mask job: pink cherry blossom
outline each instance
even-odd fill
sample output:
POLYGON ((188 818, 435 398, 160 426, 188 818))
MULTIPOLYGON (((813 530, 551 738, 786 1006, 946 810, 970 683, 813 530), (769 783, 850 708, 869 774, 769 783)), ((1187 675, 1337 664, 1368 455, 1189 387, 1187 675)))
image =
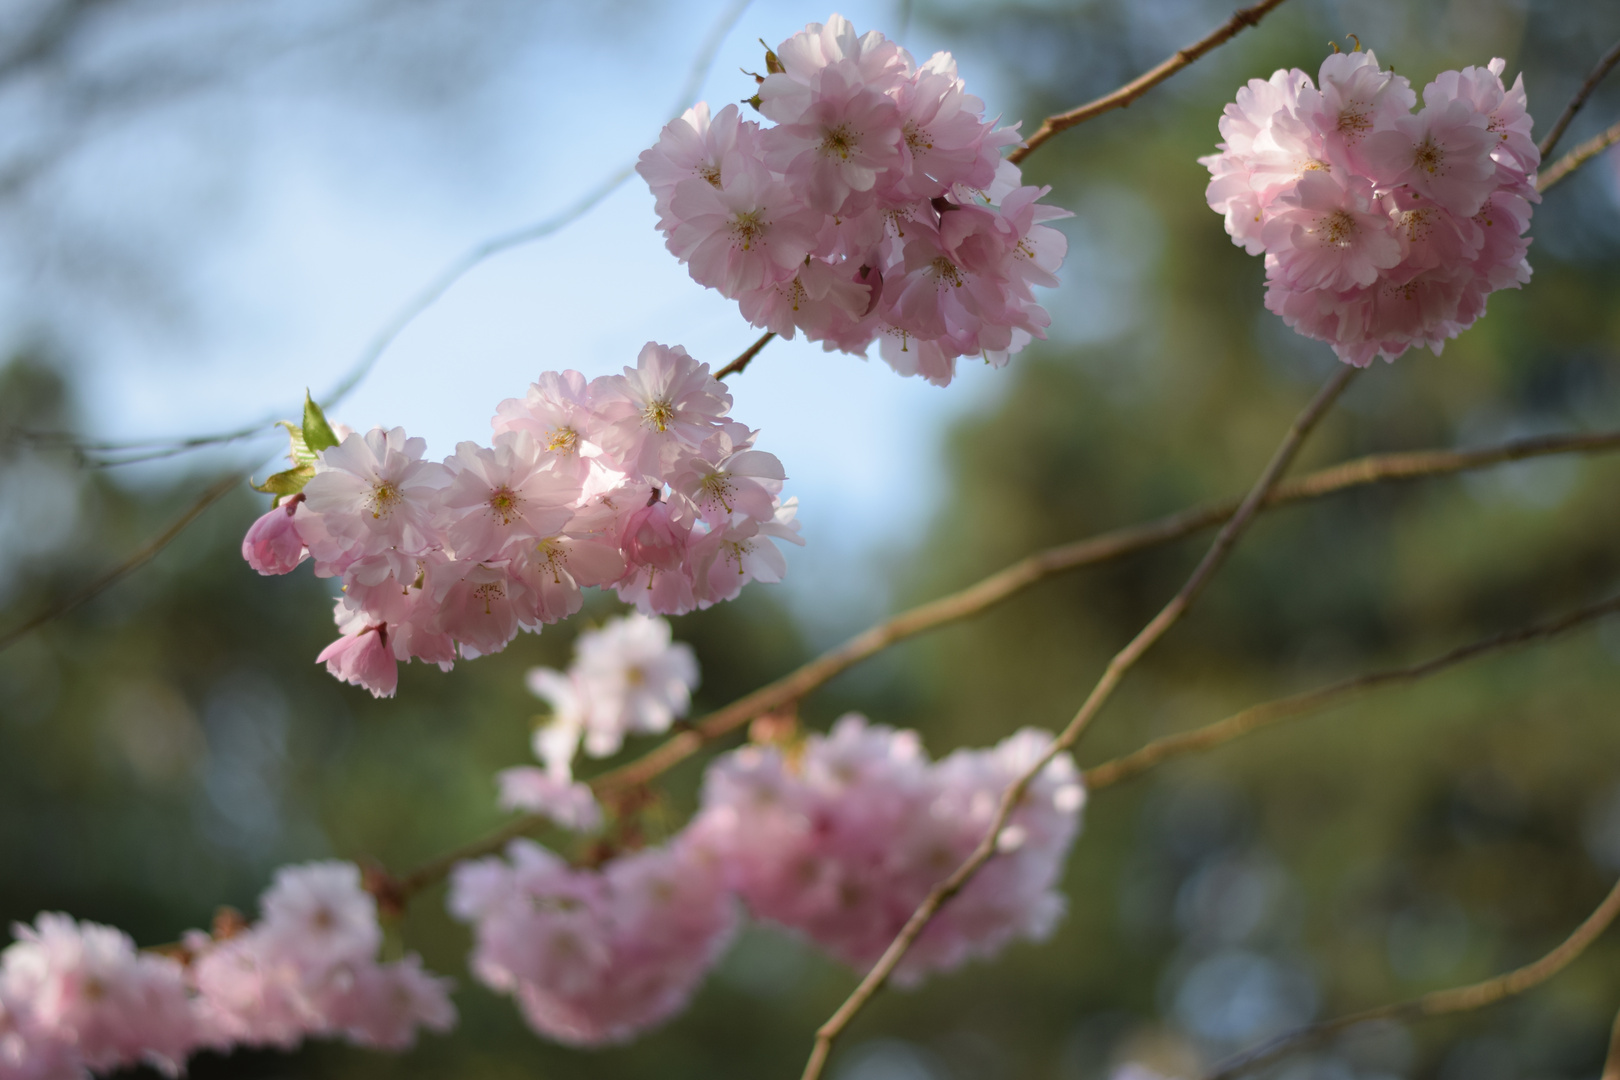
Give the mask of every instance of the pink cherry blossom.
POLYGON ((746 157, 757 156, 756 144, 759 124, 741 120, 737 105, 726 105, 711 119, 708 103, 699 103, 663 129, 658 143, 640 155, 637 171, 648 183, 655 196, 655 209, 660 219, 660 228, 671 231, 679 221, 671 214, 670 203, 677 186, 683 181, 697 179, 722 189, 723 163, 728 154, 738 150, 746 157))
POLYGON ((670 212, 677 223, 669 233, 667 245, 672 254, 687 263, 694 279, 731 297, 792 276, 797 266, 814 250, 821 217, 804 206, 785 182, 776 178, 757 159, 735 151, 724 159, 722 186, 718 188, 699 178, 678 184, 670 201, 670 212))
POLYGON ((357 542, 362 555, 376 554, 390 548, 413 554, 429 546, 438 493, 451 479, 442 464, 421 460, 427 444, 420 438, 408 438, 402 428, 375 428, 363 436, 355 432, 319 456, 315 475, 303 490, 310 511, 321 515, 332 534, 357 542))
POLYGON ((337 640, 326 647, 316 658, 316 663, 324 663, 331 674, 342 681, 366 688, 376 697, 393 697, 397 687, 397 661, 388 644, 388 629, 386 624, 374 624, 337 640))
POLYGON ((506 557, 519 543, 532 543, 559 532, 572 518, 582 488, 578 480, 556 467, 543 447, 525 430, 496 436, 492 448, 464 441, 447 463, 454 477, 441 496, 448 523, 447 535, 458 559, 477 561, 506 557))
MULTIPOLYGON (((769 76, 759 90, 763 110, 782 121, 760 135, 767 165, 790 179, 806 207, 824 215, 844 212, 852 197, 872 192, 880 177, 901 167, 902 117, 894 100, 878 89, 867 86, 855 61, 839 60, 814 72, 806 87, 781 74, 769 76)), ((847 210, 852 212, 863 207, 860 201, 847 210)))
POLYGON ((243 558, 262 575, 277 575, 289 573, 308 557, 308 552, 294 524, 294 514, 305 495, 298 493, 281 505, 270 510, 255 521, 244 538, 242 545, 243 558))
POLYGON ((496 775, 500 793, 498 802, 504 810, 520 810, 543 815, 562 828, 580 832, 589 832, 601 827, 602 811, 589 786, 583 783, 560 780, 546 771, 530 766, 507 768, 496 775))
POLYGON ((1372 183, 1360 177, 1339 178, 1330 172, 1318 171, 1303 175, 1292 189, 1278 197, 1262 234, 1277 281, 1295 289, 1343 289, 1374 284, 1382 272, 1401 262, 1401 247, 1387 213, 1374 198, 1372 183))

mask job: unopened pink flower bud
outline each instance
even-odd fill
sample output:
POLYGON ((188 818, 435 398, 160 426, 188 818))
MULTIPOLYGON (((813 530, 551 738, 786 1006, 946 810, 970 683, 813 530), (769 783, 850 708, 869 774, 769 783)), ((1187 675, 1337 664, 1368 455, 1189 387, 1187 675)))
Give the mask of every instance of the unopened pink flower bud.
POLYGON ((294 524, 294 515, 298 505, 305 499, 301 492, 264 514, 253 523, 244 538, 242 545, 243 558, 261 575, 277 575, 289 573, 308 557, 308 552, 294 524))

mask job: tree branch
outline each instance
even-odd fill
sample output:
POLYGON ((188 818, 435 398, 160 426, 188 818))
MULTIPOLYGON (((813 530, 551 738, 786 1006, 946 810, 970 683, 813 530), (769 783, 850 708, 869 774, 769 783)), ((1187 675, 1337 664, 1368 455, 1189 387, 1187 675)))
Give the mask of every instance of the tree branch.
POLYGON ((1599 60, 1585 81, 1578 89, 1538 148, 1543 158, 1554 148, 1574 117, 1584 105, 1597 86, 1620 60, 1620 40, 1599 60))
POLYGON ((768 331, 763 335, 734 360, 718 371, 713 376, 718 380, 722 380, 729 376, 743 372, 750 363, 776 335, 774 331, 768 331))
POLYGON ((102 575, 76 594, 44 610, 0 637, 0 651, 4 651, 31 632, 87 602, 151 560, 212 505, 248 477, 244 474, 232 472, 203 491, 196 501, 166 529, 120 564, 102 575))
POLYGON ((1013 782, 1004 793, 988 830, 970 856, 946 879, 935 886, 851 995, 819 1030, 801 1080, 819 1080, 835 1040, 884 983, 941 906, 960 891, 995 853, 1000 832, 1031 782, 1057 755, 1074 746, 1128 671, 1185 614, 1222 565, 1312 431, 1361 369, 1347 366, 1336 372, 1300 413, 1254 485, 1220 531, 1207 553, 1172 600, 1113 658, 1077 713, 1042 755, 1013 782))
POLYGON ((1595 911, 1561 944, 1534 962, 1500 976, 1474 984, 1433 992, 1406 1002, 1372 1008, 1296 1029, 1226 1061, 1203 1080, 1227 1080, 1254 1070, 1292 1052, 1320 1043, 1323 1039, 1351 1027, 1373 1020, 1411 1021, 1478 1009, 1524 992, 1546 981, 1576 959, 1620 915, 1620 882, 1616 883, 1595 911))
POLYGON ((1545 192, 1561 181, 1571 173, 1608 148, 1620 141, 1620 123, 1616 123, 1605 131, 1579 145, 1552 165, 1539 173, 1535 182, 1538 192, 1545 192))
MULTIPOLYGON (((1166 517, 1036 553, 960 591, 923 604, 877 624, 795 670, 712 713, 635 760, 592 779, 592 788, 605 799, 646 783, 697 752, 706 744, 740 727, 756 717, 796 701, 848 669, 899 642, 932 629, 975 616, 1053 575, 1109 561, 1188 536, 1227 520, 1236 508, 1236 499, 1200 505, 1166 517)), ((1374 455, 1327 468, 1277 485, 1264 505, 1264 510, 1383 482, 1445 476, 1507 462, 1570 453, 1594 453, 1620 449, 1620 431, 1595 434, 1528 438, 1471 451, 1434 450, 1374 455)), ((512 839, 544 827, 546 818, 523 814, 484 837, 427 862, 400 878, 397 884, 406 898, 443 877, 456 862, 496 852, 512 839)))
POLYGON ((1047 117, 1028 138, 1025 146, 1010 153, 1008 160, 1019 164, 1054 135, 1110 111, 1127 107, 1154 87, 1237 35, 1245 28, 1257 25, 1263 17, 1282 4, 1286 0, 1263 0, 1253 6, 1237 10, 1227 22, 1197 42, 1182 49, 1143 75, 1108 94, 1066 112, 1047 117))
POLYGON ((1363 674, 1322 687, 1250 707, 1220 721, 1189 731, 1157 739, 1129 754, 1084 771, 1086 788, 1096 790, 1133 778, 1170 759, 1208 750, 1274 724, 1345 703, 1376 689, 1415 682, 1480 657, 1551 638, 1620 611, 1620 596, 1577 609, 1564 615, 1464 645, 1429 660, 1406 666, 1363 674))

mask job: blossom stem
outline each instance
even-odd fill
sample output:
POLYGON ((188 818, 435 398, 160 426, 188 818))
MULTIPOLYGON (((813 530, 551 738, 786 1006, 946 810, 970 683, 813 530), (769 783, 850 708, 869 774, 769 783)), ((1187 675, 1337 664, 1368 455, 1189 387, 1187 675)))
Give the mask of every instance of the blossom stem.
POLYGON ((1549 167, 1538 174, 1536 184, 1537 190, 1544 193, 1571 173, 1610 147, 1620 142, 1620 123, 1616 123, 1605 131, 1580 144, 1549 167))
MULTIPOLYGON (((1227 1080, 1252 1071, 1288 1054, 1316 1044, 1337 1032, 1374 1020, 1412 1021, 1479 1009, 1538 986, 1570 964, 1620 915, 1620 882, 1616 883, 1592 914, 1558 946, 1534 962, 1494 978, 1464 986, 1435 991, 1412 1000, 1376 1007, 1302 1027, 1236 1056, 1218 1066, 1203 1080, 1227 1080)), ((1615 1056, 1611 1049, 1609 1068, 1604 1072, 1604 1080, 1620 1074, 1608 1070, 1616 1067, 1615 1056)))
MULTIPOLYGON (((910 637, 981 613, 1049 577, 1086 566, 1110 561, 1197 533, 1227 520, 1236 508, 1236 499, 1199 505, 1169 516, 1038 552, 958 592, 933 600, 881 622, 780 678, 706 716, 641 757, 595 778, 591 786, 601 798, 647 783, 713 741, 768 712, 789 705, 855 665, 910 637)), ((1504 463, 1564 454, 1605 452, 1620 449, 1620 431, 1583 435, 1562 435, 1521 439, 1471 451, 1434 450, 1374 455, 1332 466, 1275 486, 1262 510, 1379 483, 1451 475, 1504 463)), ((422 864, 396 882, 406 897, 442 879, 457 862, 498 851, 512 839, 545 827, 545 818, 524 814, 486 836, 422 864)))
POLYGON ((1538 148, 1543 158, 1550 153, 1597 86, 1620 61, 1620 41, 1617 41, 1600 60, 1573 96, 1538 148))
POLYGON ((1151 89, 1234 37, 1247 27, 1255 26, 1264 17, 1286 0, 1262 0, 1252 6, 1238 10, 1221 26, 1195 43, 1180 50, 1149 71, 1106 95, 1068 111, 1048 117, 1029 137, 1026 144, 1009 155, 1009 161, 1020 163, 1054 135, 1110 111, 1127 107, 1151 89))
POLYGON ((1000 833, 1032 780, 1058 755, 1074 747, 1133 665, 1181 619, 1219 570, 1315 427, 1362 369, 1346 366, 1332 376, 1294 421, 1262 473, 1177 594, 1112 660, 1070 723, 1049 746, 1005 791, 988 830, 968 858, 947 878, 933 888, 867 975, 818 1033, 801 1080, 818 1080, 835 1040, 885 982, 942 905, 959 892, 996 853, 1000 833))
POLYGON ((1466 644, 1428 660, 1406 666, 1365 673, 1332 684, 1249 707, 1222 720, 1189 731, 1159 738, 1131 753, 1086 770, 1084 774, 1087 790, 1097 790, 1138 776, 1165 761, 1188 754, 1205 751, 1274 724, 1343 704, 1373 690, 1416 682, 1474 659, 1555 637, 1620 611, 1620 597, 1613 597, 1543 621, 1466 644))
POLYGON ((776 335, 774 331, 769 331, 764 334, 735 359, 715 373, 714 377, 718 380, 723 380, 729 376, 743 372, 751 361, 757 356, 776 335))

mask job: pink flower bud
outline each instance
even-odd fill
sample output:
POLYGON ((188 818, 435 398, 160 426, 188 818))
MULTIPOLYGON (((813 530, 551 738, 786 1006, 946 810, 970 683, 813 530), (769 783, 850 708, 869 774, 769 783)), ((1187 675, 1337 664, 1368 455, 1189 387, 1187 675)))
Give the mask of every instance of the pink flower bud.
POLYGON ((242 545, 243 558, 261 575, 277 575, 289 573, 308 557, 308 552, 294 524, 294 514, 299 503, 305 499, 301 492, 267 512, 254 522, 245 536, 242 545))

